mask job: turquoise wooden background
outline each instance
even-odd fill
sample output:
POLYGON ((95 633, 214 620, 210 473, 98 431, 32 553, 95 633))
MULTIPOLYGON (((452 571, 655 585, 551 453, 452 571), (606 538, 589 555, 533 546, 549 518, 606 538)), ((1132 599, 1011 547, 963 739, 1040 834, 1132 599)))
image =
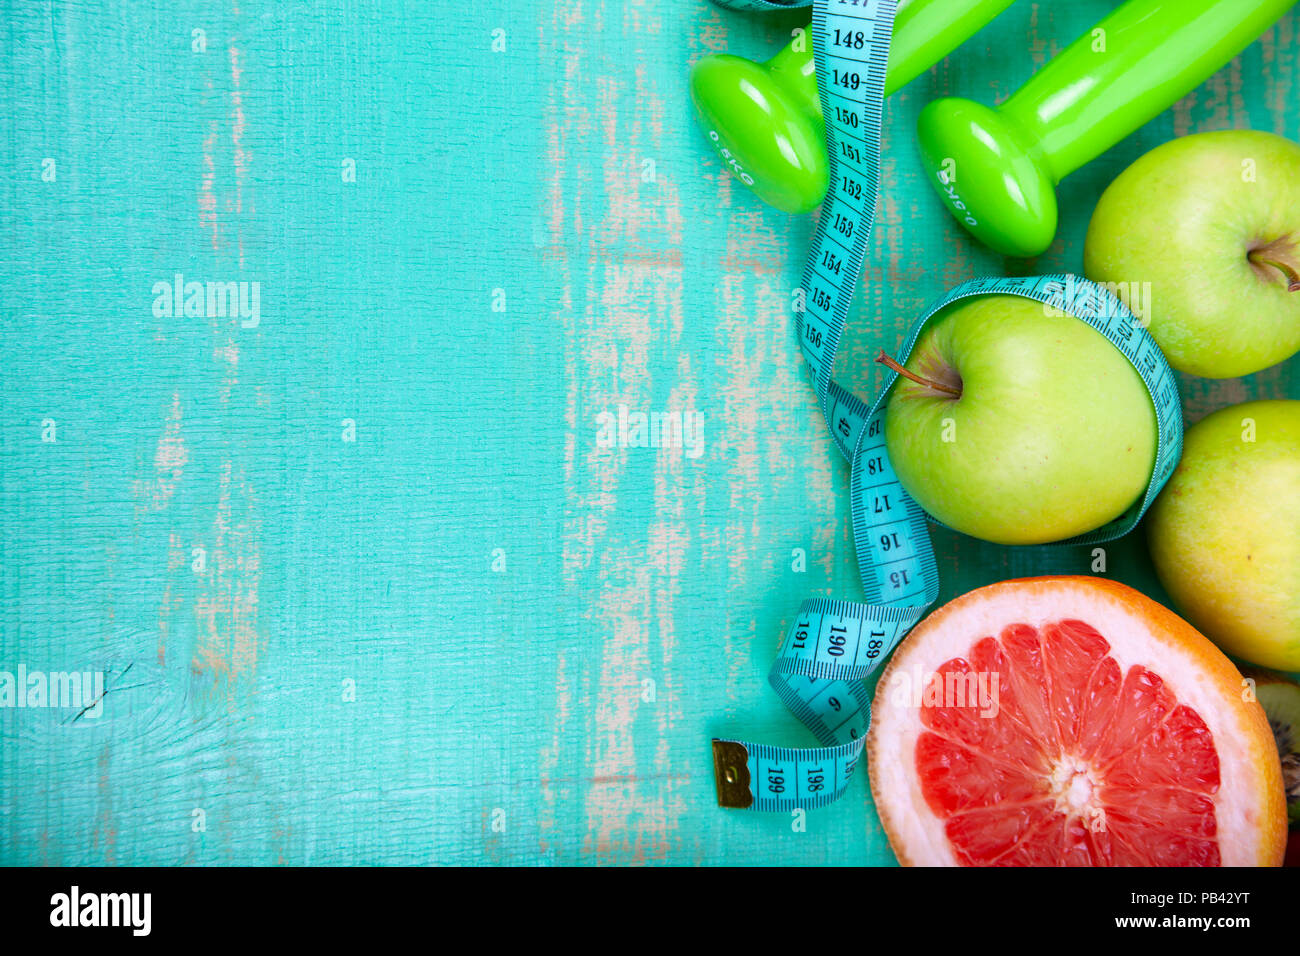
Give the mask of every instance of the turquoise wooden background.
MULTIPOLYGON (((763 207, 724 175, 690 120, 685 69, 710 50, 769 56, 807 14, 742 15, 692 0, 475 3, 78 2, 0 4, 0 201, 3 207, 0 352, 0 670, 105 669, 109 688, 98 720, 55 710, 0 710, 0 863, 892 863, 860 773, 847 797, 794 832, 788 818, 716 810, 707 742, 716 733, 781 743, 809 741, 763 680, 786 623, 806 595, 857 596, 844 465, 832 449, 796 356, 787 307, 813 223, 763 207), (637 411, 702 413, 704 452, 599 446, 597 416, 625 404, 637 411), (260 320, 153 315, 154 283, 188 280, 260 282, 260 320)), ((1176 134, 1246 125, 1300 138, 1296 11, 1209 83, 1063 185, 1061 237, 1037 262, 1002 260, 959 232, 921 181, 912 132, 923 103, 951 91, 999 101, 1112 4, 1025 1, 887 104, 881 209, 843 376, 873 394, 875 349, 893 345, 929 299, 971 274, 1079 270, 1086 220, 1102 188, 1134 157, 1176 134)), ((935 531, 946 598, 987 580, 1087 565, 1079 553, 1012 552, 935 531)), ((1182 381, 1189 419, 1248 397, 1298 396, 1294 363, 1234 382, 1182 381)), ((1111 547, 1108 572, 1160 596, 1138 537, 1111 547)))

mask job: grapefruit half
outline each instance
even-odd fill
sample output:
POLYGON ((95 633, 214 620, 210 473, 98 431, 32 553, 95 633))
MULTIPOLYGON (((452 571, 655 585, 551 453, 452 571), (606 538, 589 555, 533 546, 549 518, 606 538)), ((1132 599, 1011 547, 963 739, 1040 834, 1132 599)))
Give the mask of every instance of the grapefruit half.
POLYGON ((866 750, 872 794, 891 847, 903 865, 1280 865, 1286 848, 1287 820, 1279 759, 1263 708, 1253 700, 1236 668, 1213 644, 1176 615, 1128 586, 1091 577, 1046 577, 1003 582, 972 591, 932 613, 901 643, 877 686, 866 750))

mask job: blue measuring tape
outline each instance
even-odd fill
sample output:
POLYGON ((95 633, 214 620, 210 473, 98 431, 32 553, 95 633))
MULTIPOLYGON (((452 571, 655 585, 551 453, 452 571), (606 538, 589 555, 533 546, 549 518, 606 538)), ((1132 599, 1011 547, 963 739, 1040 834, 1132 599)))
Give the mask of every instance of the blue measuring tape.
MULTIPOLYGON (((884 429, 885 399, 898 374, 893 372, 870 407, 831 378, 834 362, 856 288, 875 214, 884 83, 895 10, 894 0, 815 0, 812 25, 814 57, 830 167, 829 185, 803 275, 804 309, 795 311, 795 328, 833 441, 851 465, 851 517, 865 603, 817 598, 803 602, 767 678, 774 690, 823 746, 793 749, 715 738, 713 748, 718 803, 725 807, 777 811, 824 806, 844 794, 864 747, 871 703, 865 682, 939 596, 938 575, 925 513, 902 489, 886 451, 884 429)), ((1156 462, 1145 495, 1125 513, 1104 527, 1058 544, 1079 545, 1111 541, 1132 529, 1173 472, 1181 453, 1182 421, 1176 381, 1156 343, 1115 295, 1095 283, 1068 274, 1025 278, 983 278, 962 283, 939 299, 913 327, 897 360, 904 364, 926 325, 957 300, 989 294, 1019 295, 1083 320, 1103 334, 1130 360, 1145 384, 1155 407, 1159 432, 1156 462)), ((784 3, 761 0, 712 0, 720 7, 744 10, 777 10, 810 5, 808 0, 784 3)))

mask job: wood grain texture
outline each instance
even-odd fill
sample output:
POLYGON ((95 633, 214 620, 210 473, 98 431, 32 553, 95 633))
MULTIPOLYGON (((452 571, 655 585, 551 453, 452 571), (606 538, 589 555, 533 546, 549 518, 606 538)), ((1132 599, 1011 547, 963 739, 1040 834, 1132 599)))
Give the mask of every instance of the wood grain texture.
MULTIPOLYGON (((831 447, 795 347, 788 306, 814 222, 763 207, 722 171, 691 121, 685 69, 707 51, 768 57, 807 14, 738 15, 692 0, 465 4, 452 15, 425 3, 89 2, 3 4, 0 39, 3 248, 0 342, 0 669, 105 671, 104 715, 80 719, 65 711, 0 709, 0 862, 81 864, 612 863, 892 863, 860 773, 846 798, 794 831, 786 817, 721 812, 714 805, 708 739, 716 733, 786 744, 809 741, 763 680, 784 628, 805 596, 859 596, 849 529, 847 468, 831 447), (154 283, 187 280, 260 282, 260 323, 249 329, 232 317, 154 317, 154 283), (597 416, 629 410, 704 415, 704 449, 601 447, 597 416)), ((921 106, 950 91, 998 102, 1112 4, 1022 2, 886 105, 880 212, 840 374, 869 397, 880 379, 871 363, 945 287, 976 274, 1079 270, 1086 220, 1103 187, 1135 157, 1176 134, 1247 125, 1299 139, 1296 11, 1208 83, 1063 184, 1060 237, 1036 262, 1002 260, 953 225, 922 181, 912 133, 921 106)), ((1086 567, 1086 554, 1002 549, 935 531, 944 598, 1002 577, 1086 567)), ((1300 397, 1293 362, 1240 381, 1180 380, 1190 420, 1247 397, 1300 397)), ((1137 535, 1110 548, 1110 572, 1162 598, 1137 535)))

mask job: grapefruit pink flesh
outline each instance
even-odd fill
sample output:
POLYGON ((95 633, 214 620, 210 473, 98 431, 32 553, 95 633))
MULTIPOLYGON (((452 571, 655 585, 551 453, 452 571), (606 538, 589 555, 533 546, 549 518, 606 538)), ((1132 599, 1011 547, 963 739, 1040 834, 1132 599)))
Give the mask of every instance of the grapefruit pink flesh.
POLYGON ((1219 865, 1214 796, 1219 786, 1219 759, 1209 730, 1195 710, 1177 702, 1158 674, 1136 664, 1122 675, 1103 636, 1085 622, 1066 619, 1038 630, 1027 624, 1010 624, 999 637, 977 640, 967 657, 949 660, 936 671, 920 717, 927 730, 918 737, 915 759, 927 805, 941 818, 958 859, 965 864, 1170 865, 1219 865), (999 706, 991 716, 965 704, 943 706, 943 687, 965 686, 971 673, 999 674, 999 706))

